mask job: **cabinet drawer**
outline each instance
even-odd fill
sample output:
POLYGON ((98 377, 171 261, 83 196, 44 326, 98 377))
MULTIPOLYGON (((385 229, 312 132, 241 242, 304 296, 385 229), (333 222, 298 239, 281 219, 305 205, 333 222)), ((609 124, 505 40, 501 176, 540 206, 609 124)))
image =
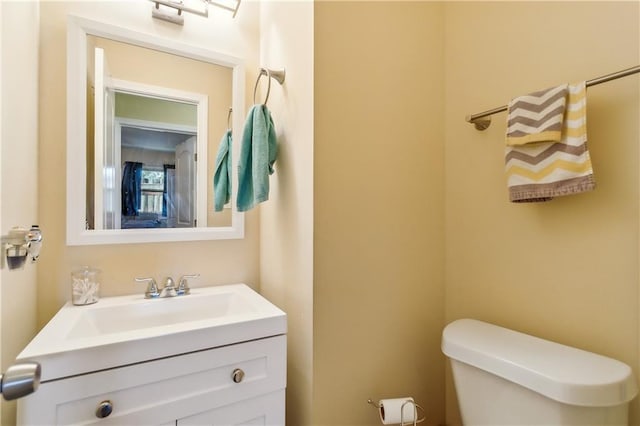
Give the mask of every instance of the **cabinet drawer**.
POLYGON ((286 336, 278 336, 269 338, 192 353, 45 383, 33 394, 20 401, 18 411, 18 424, 91 424, 99 422, 103 424, 159 424, 281 389, 286 387, 286 336), (101 419, 96 416, 96 410, 102 401, 110 401, 114 410, 109 416, 101 419), (243 371, 237 373, 234 380, 233 372, 237 370, 243 371))

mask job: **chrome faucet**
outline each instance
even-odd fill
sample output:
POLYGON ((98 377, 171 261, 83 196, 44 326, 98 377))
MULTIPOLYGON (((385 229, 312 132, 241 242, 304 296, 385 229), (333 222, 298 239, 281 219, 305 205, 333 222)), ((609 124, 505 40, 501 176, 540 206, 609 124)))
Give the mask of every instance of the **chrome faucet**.
POLYGON ((164 282, 164 286, 162 289, 159 297, 163 298, 168 297, 174 297, 178 295, 175 285, 174 280, 170 277, 166 277, 164 282))
POLYGON ((187 279, 190 278, 195 278, 199 277, 199 274, 194 274, 192 275, 184 275, 180 278, 178 287, 176 287, 174 280, 170 277, 166 277, 162 288, 159 287, 153 277, 139 278, 135 278, 135 282, 147 282, 148 284, 145 293, 145 298, 149 299, 154 298, 165 298, 191 294, 187 279))

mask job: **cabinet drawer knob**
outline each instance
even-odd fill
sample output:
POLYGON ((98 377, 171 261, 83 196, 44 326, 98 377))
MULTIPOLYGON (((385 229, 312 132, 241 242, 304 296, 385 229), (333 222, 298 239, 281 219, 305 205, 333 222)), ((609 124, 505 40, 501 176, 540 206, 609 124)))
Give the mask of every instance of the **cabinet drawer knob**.
POLYGON ((235 368, 232 374, 232 378, 233 382, 238 383, 240 383, 243 379, 245 375, 244 371, 242 369, 238 368, 235 368))
POLYGON ((105 418, 109 416, 112 412, 113 410, 113 405, 111 401, 110 400, 106 400, 101 402, 98 406, 96 410, 96 417, 101 418, 105 418))

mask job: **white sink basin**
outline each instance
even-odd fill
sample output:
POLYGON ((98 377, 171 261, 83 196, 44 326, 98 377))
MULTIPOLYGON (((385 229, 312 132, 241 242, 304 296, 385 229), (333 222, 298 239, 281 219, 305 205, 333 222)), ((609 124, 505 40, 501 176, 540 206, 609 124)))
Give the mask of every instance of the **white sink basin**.
POLYGON ((257 309, 244 298, 234 291, 224 292, 209 292, 194 290, 194 297, 181 297, 146 300, 128 297, 122 298, 109 298, 107 304, 100 304, 87 308, 75 309, 77 313, 74 326, 66 336, 70 339, 103 336, 114 333, 119 333, 196 321, 216 319, 222 317, 234 317, 238 315, 255 313, 257 309))
POLYGON ((286 315, 263 297, 244 284, 191 288, 191 295, 159 299, 144 299, 143 294, 103 298, 96 304, 85 306, 75 306, 68 302, 17 357, 19 361, 30 360, 39 362, 42 366, 42 382, 79 374, 231 344, 286 333, 286 315))

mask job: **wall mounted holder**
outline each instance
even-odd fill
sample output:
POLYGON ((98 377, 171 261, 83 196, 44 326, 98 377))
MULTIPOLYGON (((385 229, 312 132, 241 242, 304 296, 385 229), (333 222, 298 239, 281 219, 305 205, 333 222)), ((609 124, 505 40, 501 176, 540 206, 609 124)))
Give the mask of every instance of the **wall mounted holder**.
POLYGON ((7 235, 1 235, 1 241, 4 252, 2 256, 2 268, 6 264, 9 270, 22 269, 28 257, 34 263, 38 259, 43 239, 42 233, 38 225, 33 225, 30 229, 19 227, 15 227, 10 230, 7 235))
POLYGON ((273 70, 268 68, 260 68, 260 70, 254 87, 253 96, 253 101, 255 105, 257 103, 256 98, 256 94, 259 82, 262 76, 266 76, 268 84, 265 98, 262 104, 266 105, 269 98, 271 83, 272 78, 277 81, 280 85, 284 85, 286 74, 286 69, 277 70, 273 70))
POLYGON ((377 403, 371 399, 367 399, 367 403, 373 406, 378 410, 381 422, 385 425, 396 425, 406 426, 411 425, 415 426, 419 423, 425 422, 426 418, 424 408, 415 402, 412 397, 402 397, 404 398, 382 399, 377 403), (424 415, 418 419, 418 409, 424 415))

